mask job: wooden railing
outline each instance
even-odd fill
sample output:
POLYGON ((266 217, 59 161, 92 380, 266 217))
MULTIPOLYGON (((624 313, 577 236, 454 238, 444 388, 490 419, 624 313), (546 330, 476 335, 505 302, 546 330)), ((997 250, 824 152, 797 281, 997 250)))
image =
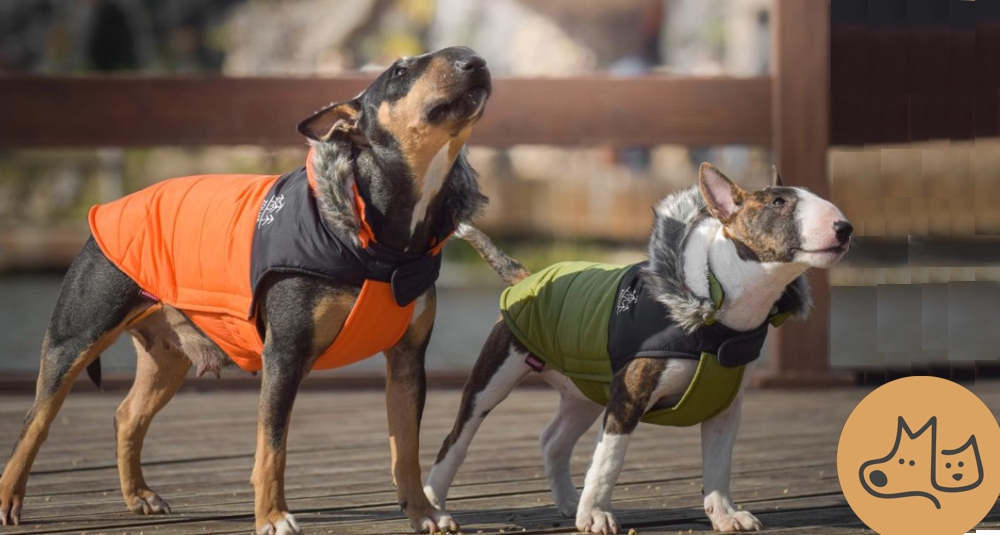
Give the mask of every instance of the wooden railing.
MULTIPOLYGON (((350 99, 369 84, 371 77, 349 75, 331 79, 128 77, 1 77, 0 87, 0 146, 6 148, 103 146, 226 145, 247 144, 272 146, 304 144, 294 125, 327 102, 350 99)), ((668 143, 690 145, 746 144, 763 145, 771 144, 771 82, 769 78, 734 79, 649 77, 634 79, 589 76, 551 79, 521 78, 498 79, 484 119, 476 126, 471 144, 504 147, 517 144, 643 146, 668 143)))

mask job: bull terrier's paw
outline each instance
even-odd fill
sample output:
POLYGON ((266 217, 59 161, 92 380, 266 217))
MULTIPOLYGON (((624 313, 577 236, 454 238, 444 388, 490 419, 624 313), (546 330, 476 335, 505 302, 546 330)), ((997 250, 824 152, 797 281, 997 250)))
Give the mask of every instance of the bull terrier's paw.
POLYGON ((435 534, 441 532, 450 533, 459 531, 459 525, 448 512, 432 508, 431 509, 410 518, 411 525, 415 532, 435 534))
POLYGON ((711 505, 706 504, 705 509, 715 531, 724 532, 759 531, 763 528, 762 524, 754 515, 749 512, 736 509, 730 504, 726 503, 719 506, 711 505))
POLYGON ((278 514, 275 519, 268 522, 264 525, 257 528, 256 535, 300 535, 304 534, 293 515, 287 512, 283 512, 278 514))
POLYGON ((576 517, 578 509, 579 499, 579 494, 575 491, 571 494, 565 495, 560 497, 556 497, 556 502, 555 504, 558 511, 563 517, 572 518, 576 517))
POLYGON ((443 493, 438 492, 430 485, 424 485, 424 492, 430 504, 439 509, 445 509, 446 499, 443 493))
POLYGON ((149 489, 141 489, 130 496, 125 496, 125 501, 129 510, 137 514, 149 515, 158 514, 170 514, 171 510, 167 502, 161 498, 153 491, 149 489))
POLYGON ((618 534, 620 530, 619 525, 609 507, 605 508, 595 506, 588 509, 581 508, 576 515, 576 529, 584 533, 607 534, 618 534))
POLYGON ((714 518, 710 517, 713 527, 716 531, 725 532, 760 531, 763 527, 761 522, 751 513, 746 511, 733 510, 722 515, 718 515, 714 518))

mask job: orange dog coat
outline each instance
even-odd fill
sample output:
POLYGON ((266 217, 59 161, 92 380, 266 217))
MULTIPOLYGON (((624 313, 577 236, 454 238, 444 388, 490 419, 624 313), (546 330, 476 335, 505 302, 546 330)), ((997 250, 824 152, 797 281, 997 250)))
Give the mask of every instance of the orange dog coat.
POLYGON ((264 340, 257 326, 256 284, 269 272, 304 273, 362 287, 359 296, 338 337, 314 363, 313 369, 337 368, 366 358, 395 345, 407 330, 414 308, 413 300, 433 285, 440 268, 440 248, 454 229, 453 221, 435 238, 435 246, 423 254, 403 253, 378 245, 367 223, 365 202, 355 189, 356 208, 362 221, 361 244, 331 231, 317 211, 311 151, 305 167, 283 176, 243 175, 200 175, 167 180, 107 204, 94 206, 89 213, 90 232, 106 257, 148 293, 164 303, 184 311, 190 320, 246 371, 260 370, 264 340))

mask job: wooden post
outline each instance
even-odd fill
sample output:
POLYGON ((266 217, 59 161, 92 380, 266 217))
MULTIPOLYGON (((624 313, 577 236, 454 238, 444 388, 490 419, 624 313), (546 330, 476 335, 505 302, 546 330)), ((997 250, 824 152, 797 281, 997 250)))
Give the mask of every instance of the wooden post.
MULTIPOLYGON (((776 164, 786 184, 805 187, 825 198, 830 198, 826 154, 829 138, 830 4, 823 0, 774 0, 772 16, 772 118, 773 145, 776 164)), ((830 294, 827 273, 822 270, 811 270, 810 281, 812 286, 813 306, 808 322, 789 321, 771 335, 770 366, 761 374, 759 382, 766 386, 816 386, 841 381, 829 371, 830 294)))

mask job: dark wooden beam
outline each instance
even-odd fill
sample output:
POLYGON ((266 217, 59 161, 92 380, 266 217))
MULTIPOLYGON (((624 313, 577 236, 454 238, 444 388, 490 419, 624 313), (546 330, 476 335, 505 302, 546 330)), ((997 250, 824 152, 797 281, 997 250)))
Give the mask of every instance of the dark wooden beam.
MULTIPOLYGON (((329 79, 127 77, 0 77, 0 148, 250 144, 272 146, 303 144, 304 140, 295 130, 296 122, 331 101, 351 98, 368 85, 370 77, 350 75, 329 79)), ((646 77, 629 79, 594 76, 546 79, 518 78, 498 79, 484 118, 472 136, 473 145, 508 146, 517 144, 643 146, 662 144, 705 145, 728 144, 768 145, 771 141, 771 81, 766 77, 747 79, 646 77)))
MULTIPOLYGON (((774 148, 777 166, 787 184, 806 187, 824 198, 830 198, 826 153, 829 141, 829 49, 830 7, 828 2, 820 0, 774 0, 772 18, 774 24, 772 50, 773 82, 772 88, 774 148)), ((760 377, 764 385, 784 386, 816 386, 830 383, 833 378, 829 368, 830 293, 826 271, 813 269, 809 272, 814 306, 807 322, 788 321, 770 337, 772 348, 769 367, 760 377)))

